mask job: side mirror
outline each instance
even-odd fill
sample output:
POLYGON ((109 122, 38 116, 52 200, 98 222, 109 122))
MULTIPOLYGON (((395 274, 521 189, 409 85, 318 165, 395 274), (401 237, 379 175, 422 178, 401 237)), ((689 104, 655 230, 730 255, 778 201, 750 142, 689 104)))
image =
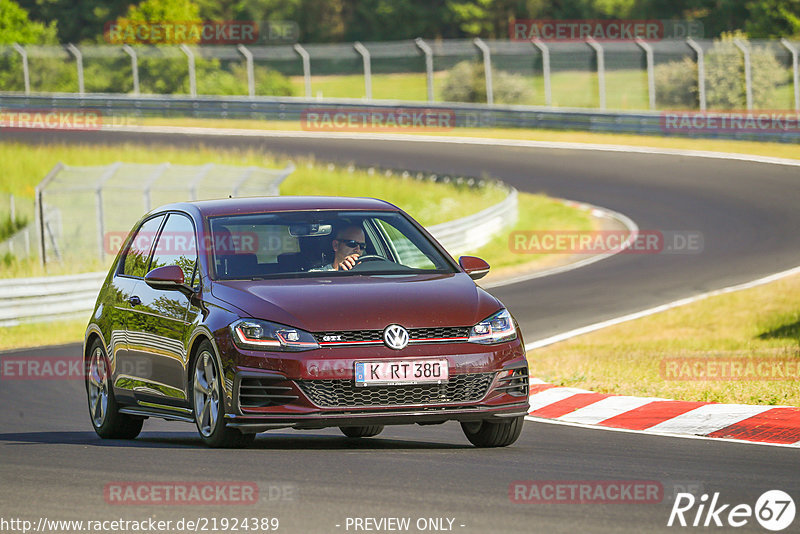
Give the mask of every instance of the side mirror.
POLYGON ((482 278, 489 272, 490 268, 489 264, 484 260, 480 258, 471 256, 461 256, 459 259, 459 264, 466 274, 467 274, 474 280, 482 278))
POLYGON ((189 295, 195 292, 185 284, 183 272, 181 268, 175 265, 170 265, 156 268, 147 273, 144 279, 147 285, 155 289, 164 290, 177 290, 189 295))

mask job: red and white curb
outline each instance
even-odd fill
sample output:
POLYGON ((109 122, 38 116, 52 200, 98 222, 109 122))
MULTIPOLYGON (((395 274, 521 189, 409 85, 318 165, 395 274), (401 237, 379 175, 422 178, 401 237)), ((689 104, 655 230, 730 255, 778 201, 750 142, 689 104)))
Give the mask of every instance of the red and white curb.
POLYGON ((683 401, 604 394, 576 388, 558 387, 532 378, 530 388, 530 410, 527 419, 535 421, 555 422, 580 426, 593 425, 607 429, 681 437, 693 437, 712 438, 753 443, 800 447, 800 408, 683 401))

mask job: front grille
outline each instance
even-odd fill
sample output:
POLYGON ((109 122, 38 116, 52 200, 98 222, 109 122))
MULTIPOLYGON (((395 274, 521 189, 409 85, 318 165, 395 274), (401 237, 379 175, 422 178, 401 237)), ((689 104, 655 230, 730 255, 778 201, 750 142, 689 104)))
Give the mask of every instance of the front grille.
POLYGON ((470 329, 465 327, 438 327, 436 328, 418 328, 409 330, 410 340, 420 339, 425 340, 439 338, 468 338, 470 329))
POLYGON ((240 382, 239 389, 239 405, 243 408, 257 408, 283 405, 298 399, 297 395, 292 394, 292 389, 285 380, 277 380, 272 378, 252 377, 243 377, 240 382))
POLYGON ((316 340, 321 343, 331 342, 360 342, 369 341, 378 343, 382 342, 382 330, 357 330, 355 331, 337 331, 319 332, 313 334, 316 340))
MULTIPOLYGON (((334 331, 318 332, 313 334, 318 342, 322 344, 351 343, 356 342, 382 344, 383 330, 356 330, 354 331, 334 331)), ((411 342, 423 342, 427 341, 434 342, 441 339, 469 339, 469 327, 433 327, 431 328, 413 328, 408 330, 411 342)))
POLYGON ((426 384, 356 387, 353 380, 312 380, 296 381, 303 393, 317 406, 334 408, 386 406, 419 405, 478 401, 484 397, 496 373, 481 373, 477 374, 465 374, 452 376, 446 384, 426 384))

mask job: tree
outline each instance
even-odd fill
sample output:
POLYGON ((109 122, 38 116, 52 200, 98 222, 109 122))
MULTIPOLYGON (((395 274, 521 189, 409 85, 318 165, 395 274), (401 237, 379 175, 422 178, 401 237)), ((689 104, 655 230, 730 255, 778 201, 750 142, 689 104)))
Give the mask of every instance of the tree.
MULTIPOLYGON (((736 38, 746 41, 746 36, 741 32, 723 33, 705 53, 706 98, 708 109, 730 109, 741 110, 746 107, 746 89, 744 73, 744 64, 741 52, 732 42, 736 38)), ((682 61, 673 61, 656 67, 656 81, 659 104, 671 108, 695 107, 698 98, 696 62, 686 57, 682 61)), ((753 103, 756 108, 770 108, 776 88, 787 81, 789 72, 777 60, 772 50, 767 47, 751 46, 751 78, 753 103)))
POLYGON ((74 43, 102 41, 102 33, 105 24, 112 21, 125 12, 127 8, 135 0, 19 0, 20 5, 29 12, 31 19, 39 22, 48 21, 58 22, 58 42, 66 43, 70 42, 74 43))
POLYGON ((760 0, 747 3, 749 15, 745 25, 746 30, 751 38, 762 38, 777 37, 800 36, 800 0, 760 0))
POLYGON ((29 19, 28 12, 12 0, 0 0, 0 44, 10 44, 14 43, 25 44, 44 44, 57 42, 56 33, 56 22, 46 25, 38 22, 34 22, 29 19))
POLYGON ((133 21, 160 22, 168 21, 175 22, 201 22, 199 7, 191 0, 144 0, 140 4, 129 6, 126 18, 133 21))
MULTIPOLYGON (((734 38, 746 41, 746 37, 742 32, 723 33, 706 55, 706 78, 708 107, 712 109, 744 109, 746 105, 746 88, 744 79, 744 64, 741 53, 734 43, 734 38)), ((785 82, 789 73, 776 59, 773 51, 768 48, 754 46, 751 52, 751 78, 753 102, 756 107, 768 107, 772 101, 775 89, 780 84, 785 82)))
MULTIPOLYGON (((57 42, 55 22, 47 25, 29 20, 27 12, 12 0, 0 0, 0 44, 51 44, 57 42)), ((7 91, 24 91, 23 67, 21 57, 15 53, 7 55, 0 55, 0 90, 7 91)), ((30 77, 35 79, 38 71, 34 71, 30 77)), ((54 63, 51 59, 48 63, 54 63)))

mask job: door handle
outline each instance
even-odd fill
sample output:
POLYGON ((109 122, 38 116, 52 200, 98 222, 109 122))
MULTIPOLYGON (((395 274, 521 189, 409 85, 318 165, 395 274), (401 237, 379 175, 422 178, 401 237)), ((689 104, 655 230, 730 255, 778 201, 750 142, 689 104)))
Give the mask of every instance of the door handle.
POLYGON ((128 300, 131 306, 136 306, 141 304, 141 301, 139 297, 137 296, 131 296, 128 300))

